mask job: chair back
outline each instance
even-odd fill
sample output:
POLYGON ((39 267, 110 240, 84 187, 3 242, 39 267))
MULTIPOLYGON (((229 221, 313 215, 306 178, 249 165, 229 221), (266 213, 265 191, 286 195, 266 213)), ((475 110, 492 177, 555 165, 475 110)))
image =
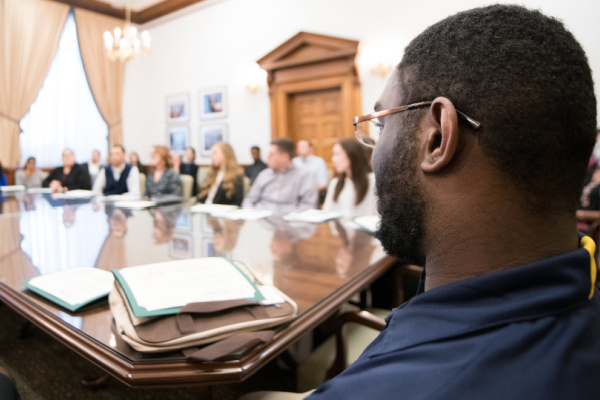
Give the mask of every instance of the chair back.
POLYGON ((143 173, 139 173, 140 189, 140 196, 142 196, 143 197, 145 193, 145 189, 146 175, 143 173))
POLYGON ((194 182, 193 177, 189 175, 181 174, 180 177, 181 180, 183 185, 183 194, 184 200, 186 200, 190 199, 192 195, 193 183, 194 182))
POLYGON ((246 196, 250 189, 251 184, 250 179, 249 177, 245 176, 243 177, 244 195, 245 196, 246 196))

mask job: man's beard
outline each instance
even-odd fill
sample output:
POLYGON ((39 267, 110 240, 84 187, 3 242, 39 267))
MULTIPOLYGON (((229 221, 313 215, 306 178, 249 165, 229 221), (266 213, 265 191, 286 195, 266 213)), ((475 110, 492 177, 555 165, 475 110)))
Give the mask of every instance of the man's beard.
POLYGON ((405 137, 397 139, 394 151, 394 157, 389 156, 381 162, 379 170, 376 176, 376 193, 379 200, 378 209, 381 216, 381 221, 375 236, 382 244, 387 253, 398 258, 400 262, 420 265, 424 265, 425 259, 423 252, 423 225, 425 204, 423 194, 418 179, 414 174, 418 148, 417 143, 405 137))

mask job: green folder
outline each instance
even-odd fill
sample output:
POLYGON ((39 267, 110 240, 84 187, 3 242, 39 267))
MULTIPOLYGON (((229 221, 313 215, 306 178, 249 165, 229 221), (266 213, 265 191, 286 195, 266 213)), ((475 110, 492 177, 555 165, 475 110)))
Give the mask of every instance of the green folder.
MULTIPOLYGON (((149 310, 145 307, 140 305, 136 299, 128 281, 121 272, 123 270, 113 270, 114 277, 119 282, 129 304, 130 308, 136 318, 176 314, 180 311, 182 307, 173 307, 154 310, 149 310)), ((247 282, 251 285, 254 290, 254 294, 252 297, 246 298, 247 300, 259 302, 265 299, 253 280, 248 277, 235 263, 225 258, 222 258, 234 267, 247 282)), ((178 261, 166 262, 169 264, 184 262, 190 260, 184 260, 178 261)), ((202 258, 198 259, 199 265, 200 265, 202 258)), ((134 268, 144 268, 142 267, 131 267, 134 268)))

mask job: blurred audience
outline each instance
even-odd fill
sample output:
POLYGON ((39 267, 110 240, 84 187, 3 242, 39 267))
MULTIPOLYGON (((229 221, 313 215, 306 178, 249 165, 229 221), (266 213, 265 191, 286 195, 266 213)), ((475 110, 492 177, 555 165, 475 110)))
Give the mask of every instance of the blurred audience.
POLYGON ((22 185, 28 188, 41 188, 45 176, 44 172, 36 168, 36 161, 35 157, 29 157, 26 162, 22 170, 17 170, 15 174, 15 185, 22 185))
POLYGON ((326 189, 328 181, 327 174, 327 169, 325 161, 320 157, 314 155, 314 148, 312 143, 306 140, 300 140, 297 144, 297 152, 298 156, 293 159, 294 165, 300 168, 307 168, 313 176, 320 191, 326 189))
POLYGON ((272 209, 308 209, 315 208, 318 196, 317 187, 314 178, 308 169, 295 167, 292 161, 294 154, 294 145, 291 140, 283 138, 272 140, 268 156, 268 167, 259 174, 243 202, 243 207, 252 207, 272 209))
POLYGON ((75 158, 73 151, 69 149, 65 149, 62 156, 63 166, 55 168, 43 182, 41 186, 52 188, 54 192, 64 192, 77 189, 90 190, 91 188, 90 174, 85 166, 77 164, 75 158))
POLYGON ((147 174, 147 167, 141 164, 137 152, 134 151, 130 153, 130 164, 138 168, 139 173, 146 174, 147 174))
POLYGON ((198 194, 198 184, 197 182, 198 166, 195 162, 196 154, 195 149, 191 147, 187 147, 185 155, 185 163, 182 163, 180 169, 180 174, 185 174, 193 177, 193 186, 192 195, 195 196, 198 194))
POLYGON ((151 160, 153 171, 148 174, 145 185, 144 197, 151 197, 163 195, 173 195, 182 196, 183 192, 182 183, 178 173, 173 170, 169 150, 164 146, 155 146, 151 154, 151 160))
POLYGON ((179 174, 180 173, 180 169, 182 162, 182 158, 180 154, 176 153, 172 153, 171 156, 172 166, 173 164, 172 169, 179 174))
POLYGON ((245 174, 250 180, 250 184, 252 185, 259 173, 269 167, 261 159, 260 147, 254 145, 251 149, 251 153, 253 160, 253 164, 249 165, 245 167, 245 174))
POLYGON ((340 139, 333 147, 332 160, 337 176, 330 182, 323 207, 323 211, 336 211, 341 213, 342 217, 350 219, 359 216, 376 215, 376 197, 374 193, 375 181, 374 175, 371 171, 363 146, 354 139, 340 139))
POLYGON ((243 174, 243 170, 239 165, 232 147, 228 143, 218 142, 213 145, 211 151, 212 163, 211 168, 207 176, 201 185, 198 196, 198 200, 206 204, 216 204, 241 205, 244 195, 243 174))
POLYGON ((110 195, 128 193, 136 197, 140 197, 140 187, 139 172, 137 167, 125 163, 126 152, 123 146, 119 145, 115 145, 111 147, 110 156, 110 164, 102 168, 93 185, 93 191, 99 194, 110 195))

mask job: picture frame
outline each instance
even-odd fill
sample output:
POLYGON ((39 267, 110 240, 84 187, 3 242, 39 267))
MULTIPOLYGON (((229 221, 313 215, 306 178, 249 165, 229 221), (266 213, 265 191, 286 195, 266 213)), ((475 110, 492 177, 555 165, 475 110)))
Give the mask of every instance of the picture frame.
POLYGON ((204 125, 200 126, 199 133, 200 153, 201 157, 211 157, 211 149, 214 144, 218 142, 228 142, 228 129, 227 125, 223 123, 217 124, 204 125))
POLYGON ((227 114, 228 101, 226 87, 224 86, 220 86, 218 87, 214 87, 202 89, 198 91, 198 95, 199 113, 200 119, 205 120, 224 118, 227 114))
POLYGON ((189 121, 190 117, 190 97, 188 93, 182 93, 178 94, 170 95, 166 97, 166 117, 167 123, 180 123, 189 121))
POLYGON ((185 259, 193 258, 194 254, 193 251, 193 236, 188 234, 184 234, 174 233, 169 244, 169 254, 172 258, 185 259))
POLYGON ((190 130, 188 126, 182 125, 184 126, 169 126, 167 129, 167 140, 170 151, 176 153, 180 154, 184 154, 186 149, 190 146, 190 130))

